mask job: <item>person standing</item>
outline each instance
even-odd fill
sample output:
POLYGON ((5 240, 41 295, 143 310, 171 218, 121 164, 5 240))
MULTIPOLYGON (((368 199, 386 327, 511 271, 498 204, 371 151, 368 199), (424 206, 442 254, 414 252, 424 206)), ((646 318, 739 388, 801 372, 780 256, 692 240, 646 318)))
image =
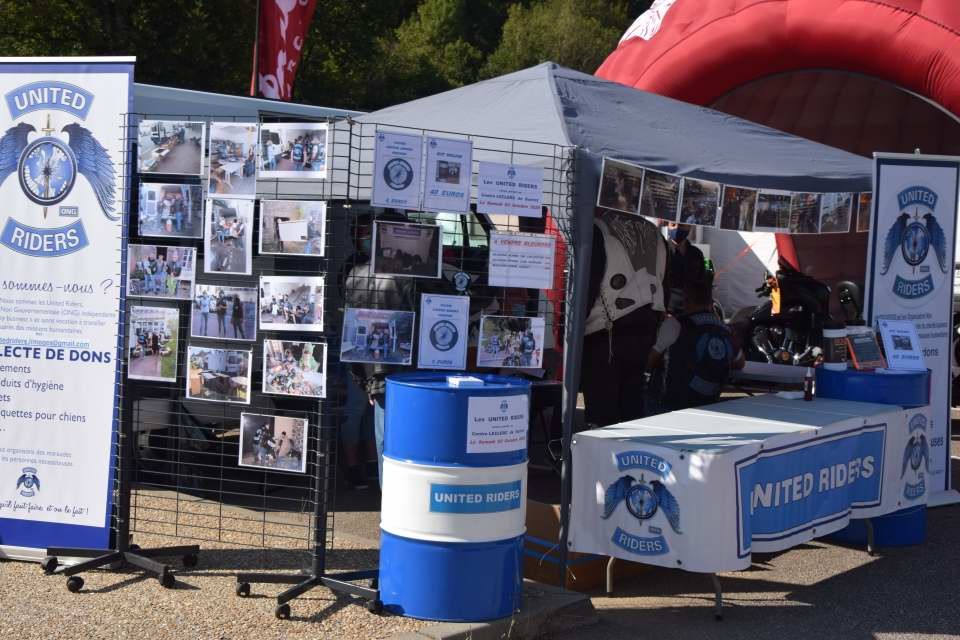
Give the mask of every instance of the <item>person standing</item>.
POLYGON ((239 296, 240 295, 234 295, 232 308, 231 319, 232 327, 233 325, 234 338, 238 338, 239 333, 239 339, 246 339, 243 325, 244 321, 244 315, 243 304, 239 296))
POLYGON ((218 334, 221 338, 226 336, 226 326, 225 319, 227 308, 227 303, 222 290, 217 296, 215 309, 218 323, 218 334))
POLYGON ((208 334, 208 322, 211 304, 211 297, 206 291, 200 296, 199 304, 202 326, 202 335, 207 336, 208 334))
POLYGON ((705 276, 706 270, 704 256, 701 250, 690 242, 689 236, 693 228, 688 225, 680 224, 669 232, 670 239, 669 284, 669 297, 668 308, 675 316, 684 313, 685 301, 684 295, 687 284, 701 281, 705 276))

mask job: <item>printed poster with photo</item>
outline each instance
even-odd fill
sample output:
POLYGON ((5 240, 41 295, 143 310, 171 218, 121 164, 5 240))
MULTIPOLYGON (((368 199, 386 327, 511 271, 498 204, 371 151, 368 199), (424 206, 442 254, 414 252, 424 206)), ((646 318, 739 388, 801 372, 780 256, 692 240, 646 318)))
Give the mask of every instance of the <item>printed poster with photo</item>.
POLYGON ((826 193, 821 196, 820 233, 845 233, 849 231, 850 227, 854 197, 854 193, 826 193))
POLYGON ((428 211, 438 211, 462 213, 469 213, 472 167, 472 142, 468 140, 461 140, 427 137, 427 148, 425 186, 422 209, 428 211))
POLYGON ((820 194, 814 193, 792 193, 789 229, 790 234, 815 234, 819 232, 820 201, 820 194))
POLYGON ((321 342, 295 342, 276 340, 265 340, 263 347, 263 378, 262 389, 264 393, 311 398, 326 398, 326 344, 321 342))
POLYGON ((136 380, 167 382, 176 382, 179 327, 179 311, 176 307, 131 306, 129 315, 128 344, 128 378, 136 380))
POLYGON ((724 187, 720 225, 720 229, 746 232, 753 231, 755 213, 758 191, 753 189, 733 187, 724 187))
POLYGON ((306 473, 308 426, 308 420, 303 418, 242 413, 240 425, 240 444, 238 454, 238 465, 272 471, 306 473))
POLYGON ((545 328, 545 319, 540 317, 495 316, 482 316, 481 321, 477 359, 477 367, 508 368, 542 368, 542 363, 545 328))
POLYGON ((138 126, 137 165, 138 172, 144 174, 167 175, 200 176, 202 172, 206 126, 204 122, 196 122, 165 120, 141 120, 138 126))
POLYGON ((144 183, 139 184, 138 231, 139 235, 146 236, 176 238, 201 238, 203 234, 203 197, 201 184, 144 183))
POLYGON ((251 397, 250 392, 252 360, 252 350, 219 349, 193 345, 187 345, 187 358, 186 395, 187 399, 239 404, 250 404, 251 397))
POLYGON ((422 136, 418 135, 405 134, 381 131, 376 133, 374 170, 371 202, 372 206, 401 209, 420 209, 422 136))
POLYGON ((754 231, 779 232, 787 232, 789 228, 792 193, 788 191, 774 190, 760 190, 757 199, 754 227, 754 231))
POLYGON ((208 182, 208 197, 242 198, 251 199, 256 198, 256 184, 258 129, 257 123, 234 123, 211 123, 210 128, 208 182))
POLYGON ((341 362, 376 363, 410 365, 412 360, 414 327, 416 312, 405 311, 355 308, 345 308, 344 313, 340 358, 341 362))
POLYGON ((257 289, 252 287, 234 287, 219 285, 197 283, 195 287, 194 299, 191 305, 191 338, 209 338, 223 340, 252 341, 256 340, 257 312, 257 289))
POLYGON ((424 294, 421 298, 418 368, 425 369, 443 369, 462 370, 466 369, 470 297, 424 294))
POLYGON ((488 285, 546 290, 552 289, 554 281, 554 261, 556 253, 556 238, 550 235, 540 234, 519 234, 491 231, 490 238, 488 285))
POLYGON ((668 221, 676 221, 678 216, 681 181, 680 177, 647 169, 645 172, 640 207, 640 215, 668 221))
POLYGON ((259 254, 294 255, 313 257, 323 257, 325 253, 325 233, 327 202, 315 200, 292 201, 279 200, 260 200, 260 223, 259 254))
POLYGON ((252 242, 254 207, 253 201, 243 200, 214 198, 207 201, 207 207, 204 243, 204 272, 208 273, 252 275, 252 242))
POLYGON ((133 297, 185 300, 192 300, 195 275, 195 260, 196 250, 192 247, 129 244, 127 254, 127 295, 133 297))
POLYGON ((327 149, 328 127, 326 123, 262 123, 260 127, 260 168, 259 177, 265 179, 321 180, 327 178, 327 149))
POLYGON ((543 218, 543 172, 543 168, 488 162, 478 162, 478 182, 477 213, 543 218))
POLYGON ((867 192, 858 194, 857 220, 856 233, 869 232, 870 228, 870 221, 872 210, 872 193, 867 192))
POLYGON ((374 221, 372 251, 373 273, 381 275, 394 275, 418 278, 440 278, 442 274, 442 228, 438 225, 380 221, 374 221))
POLYGON ((597 206, 635 215, 639 210, 644 174, 644 169, 638 166, 604 157, 603 161, 600 188, 598 192, 597 206))
POLYGON ((323 331, 323 317, 324 277, 287 276, 260 276, 260 329, 266 331, 282 331, 319 332, 323 331))
POLYGON ((683 223, 711 227, 716 226, 720 195, 720 184, 711 181, 683 178, 682 185, 681 207, 679 221, 683 223))

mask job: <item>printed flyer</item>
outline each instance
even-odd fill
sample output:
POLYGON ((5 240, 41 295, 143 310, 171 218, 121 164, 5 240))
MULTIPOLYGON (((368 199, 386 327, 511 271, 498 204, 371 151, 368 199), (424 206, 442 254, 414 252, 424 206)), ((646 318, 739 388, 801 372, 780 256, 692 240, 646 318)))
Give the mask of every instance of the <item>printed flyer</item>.
POLYGON ((553 288, 555 246, 556 240, 553 236, 541 234, 514 234, 491 231, 489 266, 489 285, 494 286, 514 287, 547 290, 553 288))
POLYGON ((416 209, 420 208, 421 181, 420 177, 422 136, 417 135, 383 132, 378 132, 376 136, 374 176, 371 198, 371 205, 399 209, 416 209))
POLYGON ((542 207, 543 202, 542 191, 543 170, 539 167, 530 167, 488 162, 479 162, 477 213, 497 214, 539 218, 543 216, 542 207))
POLYGON ((463 213, 469 213, 472 163, 472 142, 468 140, 455 140, 440 138, 427 138, 426 183, 422 209, 429 211, 441 211, 463 213))
POLYGON ((420 336, 418 362, 418 367, 422 369, 448 369, 461 370, 466 369, 468 325, 470 298, 465 296, 431 295, 421 296, 420 336))

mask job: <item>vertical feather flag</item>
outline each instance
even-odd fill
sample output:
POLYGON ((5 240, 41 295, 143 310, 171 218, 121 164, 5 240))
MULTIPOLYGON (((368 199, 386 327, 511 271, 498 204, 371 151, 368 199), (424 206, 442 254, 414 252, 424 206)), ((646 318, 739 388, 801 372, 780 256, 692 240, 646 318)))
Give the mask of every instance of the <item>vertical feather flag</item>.
POLYGON ((299 64, 305 40, 316 8, 316 0, 259 0, 257 38, 254 53, 254 69, 251 84, 251 94, 273 99, 288 101, 292 99, 294 81, 299 64))

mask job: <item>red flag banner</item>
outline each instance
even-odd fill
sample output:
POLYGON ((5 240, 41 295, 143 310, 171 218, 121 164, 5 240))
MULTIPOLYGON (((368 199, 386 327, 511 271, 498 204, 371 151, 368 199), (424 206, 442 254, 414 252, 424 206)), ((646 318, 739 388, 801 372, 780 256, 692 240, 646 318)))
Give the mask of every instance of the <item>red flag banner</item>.
POLYGON ((258 37, 255 52, 254 84, 258 95, 268 98, 289 101, 292 97, 294 79, 298 68, 304 43, 316 6, 316 0, 260 0, 259 5, 258 37))

